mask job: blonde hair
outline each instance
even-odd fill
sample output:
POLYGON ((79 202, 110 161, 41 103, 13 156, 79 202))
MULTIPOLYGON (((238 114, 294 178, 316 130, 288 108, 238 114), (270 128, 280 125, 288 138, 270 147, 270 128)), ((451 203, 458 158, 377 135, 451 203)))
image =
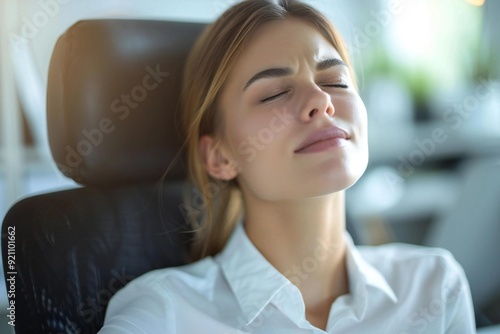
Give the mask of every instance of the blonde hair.
POLYGON ((206 28, 196 42, 188 57, 184 73, 182 103, 182 113, 184 129, 187 140, 187 160, 189 177, 202 198, 202 204, 198 203, 197 214, 189 215, 195 233, 191 251, 191 260, 194 261, 219 252, 226 243, 237 222, 244 214, 242 195, 236 180, 226 181, 217 180, 208 175, 201 157, 199 143, 202 135, 212 135, 216 141, 222 140, 224 121, 218 105, 218 99, 224 84, 240 54, 257 30, 267 23, 292 17, 301 19, 313 25, 336 49, 351 71, 351 75, 354 80, 347 52, 340 36, 327 18, 311 7, 298 1, 290 0, 246 0, 231 7, 212 24, 206 28))

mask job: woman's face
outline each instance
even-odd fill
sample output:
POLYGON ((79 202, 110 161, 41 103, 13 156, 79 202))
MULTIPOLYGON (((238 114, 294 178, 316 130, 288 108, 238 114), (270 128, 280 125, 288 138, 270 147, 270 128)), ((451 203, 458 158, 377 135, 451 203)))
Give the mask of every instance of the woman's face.
POLYGON ((366 169, 368 157, 366 109, 353 85, 349 72, 336 49, 314 28, 301 20, 289 18, 283 21, 272 22, 261 28, 251 40, 236 63, 221 93, 218 112, 223 112, 224 124, 223 147, 228 159, 236 161, 239 168, 238 181, 244 194, 271 201, 320 196, 343 190, 355 183, 366 169))

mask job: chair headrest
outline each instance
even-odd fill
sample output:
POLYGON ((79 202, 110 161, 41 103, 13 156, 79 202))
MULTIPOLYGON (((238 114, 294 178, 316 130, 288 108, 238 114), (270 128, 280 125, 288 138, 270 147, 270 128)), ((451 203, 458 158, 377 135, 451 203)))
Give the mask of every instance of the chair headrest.
POLYGON ((180 112, 179 108, 182 72, 189 50, 205 25, 198 23, 105 19, 78 21, 58 39, 51 59, 48 78, 47 109, 49 142, 53 157, 62 173, 82 184, 97 186, 109 186, 137 182, 158 180, 180 152, 179 162, 174 164, 166 179, 181 179, 186 177, 184 152, 181 148, 183 141, 180 131, 180 112))

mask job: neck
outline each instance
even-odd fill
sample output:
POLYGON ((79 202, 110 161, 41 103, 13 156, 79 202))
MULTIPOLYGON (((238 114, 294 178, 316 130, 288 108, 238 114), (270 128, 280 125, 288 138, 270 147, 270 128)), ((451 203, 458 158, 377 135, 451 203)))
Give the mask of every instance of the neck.
POLYGON ((344 237, 345 223, 345 208, 344 191, 328 195, 308 199, 268 202, 252 198, 245 198, 246 210, 245 229, 250 239, 267 260, 279 271, 298 287, 302 294, 307 309, 312 313, 316 309, 329 311, 331 303, 339 296, 348 293, 347 273, 345 256, 346 246, 344 237))

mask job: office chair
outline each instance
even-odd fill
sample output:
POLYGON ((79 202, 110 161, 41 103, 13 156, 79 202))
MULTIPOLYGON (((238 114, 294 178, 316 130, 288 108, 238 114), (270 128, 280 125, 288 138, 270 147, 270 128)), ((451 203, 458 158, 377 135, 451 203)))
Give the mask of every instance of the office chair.
MULTIPOLYGON (((183 195, 196 196, 194 189, 186 180, 186 167, 182 150, 183 138, 179 135, 178 108, 183 65, 191 46, 205 25, 196 23, 166 22, 138 20, 85 20, 72 25, 58 40, 51 59, 48 82, 47 111, 49 141, 53 158, 62 172, 83 186, 79 188, 26 198, 13 206, 6 215, 2 228, 2 255, 6 280, 15 270, 15 315, 16 333, 95 333, 102 327, 106 307, 112 295, 135 277, 154 269, 186 264, 191 234, 187 232, 186 216, 190 214, 190 207, 183 202, 183 195), (15 227, 15 268, 8 267, 9 233, 15 227), (158 182, 168 167, 165 182, 158 182)), ((346 223, 355 243, 359 240, 351 220, 347 216, 346 223)))
POLYGON ((60 170, 84 187, 26 198, 13 206, 6 215, 2 228, 2 250, 5 278, 15 277, 15 313, 15 333, 96 333, 102 326, 106 307, 112 295, 134 277, 153 269, 184 264, 189 246, 189 234, 184 233, 186 208, 182 206, 183 193, 189 193, 191 189, 187 182, 177 113, 183 64, 194 41, 205 24, 138 20, 88 20, 75 23, 58 39, 50 63, 47 98, 48 133, 52 155, 60 170), (9 232, 15 228, 15 269, 8 266, 9 232), (163 173, 170 167, 164 182, 159 182, 163 173))

